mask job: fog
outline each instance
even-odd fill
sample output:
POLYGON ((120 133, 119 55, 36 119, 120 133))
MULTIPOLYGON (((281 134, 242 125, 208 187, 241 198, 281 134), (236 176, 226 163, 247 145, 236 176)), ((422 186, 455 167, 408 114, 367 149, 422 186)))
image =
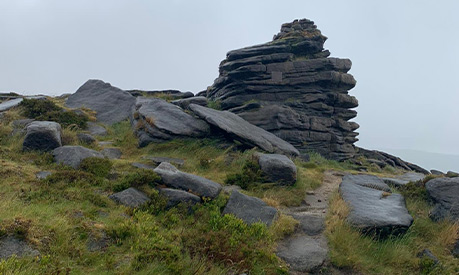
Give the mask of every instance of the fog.
MULTIPOLYGON (((73 92, 88 79, 98 78, 124 89, 174 89, 196 92, 206 89, 218 75, 218 65, 228 51, 269 41, 279 31, 281 24, 299 18, 312 19, 328 40, 325 45, 335 57, 350 58, 354 64, 351 72, 357 80, 357 86, 349 92, 359 99, 358 116, 354 120, 361 125, 358 145, 370 149, 398 149, 424 151, 459 155, 458 137, 459 99, 458 80, 459 70, 458 1, 450 1, 210 1, 199 1, 81 0, 77 1, 49 0, 0 0, 0 91, 14 91, 18 93, 56 95, 73 92)), ((426 168, 443 169, 433 160, 426 168)))

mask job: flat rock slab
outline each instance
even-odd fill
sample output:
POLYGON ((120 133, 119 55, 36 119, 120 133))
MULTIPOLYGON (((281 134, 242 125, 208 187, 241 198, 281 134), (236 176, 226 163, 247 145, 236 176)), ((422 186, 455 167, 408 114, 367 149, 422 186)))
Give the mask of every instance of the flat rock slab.
POLYGON ((33 121, 26 126, 26 134, 25 138, 23 142, 23 150, 26 151, 34 150, 43 151, 50 151, 58 147, 62 146, 61 137, 61 133, 62 133, 60 124, 55 122, 49 121, 33 121))
POLYGON ((75 169, 79 168, 81 161, 87 158, 91 157, 104 158, 104 156, 100 153, 91 149, 86 148, 81 146, 65 146, 54 149, 52 153, 54 157, 54 161, 60 164, 66 165, 71 167, 75 169))
POLYGON ((242 118, 235 114, 227 111, 220 111, 194 104, 190 104, 189 107, 196 115, 205 120, 210 124, 218 128, 233 138, 236 139, 249 146, 257 146, 266 152, 284 154, 290 156, 299 156, 299 151, 289 143, 283 140, 271 133, 261 128, 251 124, 242 118))
POLYGON ((201 198, 195 195, 185 191, 181 190, 167 188, 163 188, 161 189, 160 190, 160 194, 164 196, 167 200, 166 209, 169 209, 181 203, 186 203, 192 205, 196 204, 201 202, 201 198))
POLYGON ((148 196, 136 189, 132 187, 117 193, 110 195, 109 198, 118 203, 128 207, 135 208, 136 208, 145 204, 151 201, 148 197, 148 196))
POLYGON ((304 233, 310 236, 315 236, 320 234, 324 231, 325 227, 325 220, 323 216, 315 214, 309 213, 295 213, 297 214, 293 214, 293 218, 299 221, 299 229, 304 233))
POLYGON ((279 183, 285 185, 291 185, 295 184, 297 177, 297 168, 295 164, 287 156, 279 154, 268 154, 256 153, 255 156, 258 160, 258 163, 264 175, 268 181, 273 182, 279 183))
POLYGON ((213 199, 218 196, 222 188, 220 184, 196 175, 185 173, 180 171, 174 166, 167 162, 163 162, 156 168, 154 170, 161 178, 162 182, 167 186, 172 188, 185 190, 196 195, 200 197, 205 197, 213 199))
POLYGON ((232 214, 241 219, 248 224, 252 224, 258 222, 264 223, 269 226, 277 216, 277 210, 270 206, 260 199, 243 194, 238 191, 233 191, 230 196, 229 200, 223 211, 223 214, 232 214))
POLYGON ((210 132, 209 126, 206 122, 187 113, 179 107, 161 99, 154 98, 137 97, 133 115, 134 120, 133 122, 138 133, 138 137, 142 139, 140 142, 144 146, 148 139, 154 140, 169 140, 175 137, 202 137, 207 136, 210 132))
POLYGON ((197 97, 192 97, 184 99, 175 100, 171 102, 173 104, 179 106, 184 109, 188 109, 189 105, 191 104, 195 104, 203 106, 207 106, 207 102, 208 102, 207 98, 203 96, 195 96, 197 97))
POLYGON ((96 136, 105 136, 108 134, 107 130, 103 127, 93 122, 87 122, 87 126, 86 131, 88 131, 91 135, 96 136))
POLYGON ((120 149, 116 148, 106 148, 101 151, 101 152, 106 158, 111 159, 120 159, 122 155, 122 153, 120 149))
POLYGON ((328 248, 326 239, 323 237, 314 237, 303 235, 296 236, 293 236, 280 242, 276 252, 277 256, 284 260, 290 266, 290 270, 300 272, 314 272, 319 271, 322 266, 327 259, 328 248))
POLYGON ((86 107, 97 112, 96 116, 97 121, 109 125, 123 121, 129 117, 132 108, 135 103, 135 98, 129 93, 100 80, 89 80, 84 84, 73 94, 69 96, 65 104, 67 107, 76 108, 86 107))
POLYGON ((361 174, 357 175, 350 175, 350 174, 344 176, 343 181, 344 183, 344 181, 362 186, 371 188, 387 192, 391 192, 390 188, 382 179, 372 175, 361 174))
POLYGON ((32 257, 38 256, 40 253, 36 250, 31 247, 25 240, 19 239, 11 235, 7 235, 7 236, 0 238, 0 259, 5 259, 9 258, 14 255, 21 257, 29 256, 32 257))
POLYGON ((402 175, 397 176, 393 178, 382 178, 385 183, 392 186, 399 187, 407 184, 410 182, 416 182, 420 180, 422 180, 427 176, 421 173, 411 172, 409 172, 402 175))
POLYGON ((459 221, 459 177, 453 178, 438 178, 430 180, 426 184, 427 193, 430 198, 435 204, 434 208, 431 212, 430 216, 433 220, 437 221, 445 219, 449 219, 454 222, 459 221))
POLYGON ((176 166, 180 167, 184 165, 185 161, 181 159, 176 158, 162 157, 146 156, 145 159, 147 159, 151 161, 157 166, 163 162, 167 162, 176 166))
POLYGON ((0 102, 0 112, 6 111, 10 109, 19 105, 23 100, 23 98, 16 98, 18 99, 14 99, 2 102, 1 104, 0 102))
POLYGON ((410 216, 406 207, 404 198, 399 194, 393 194, 356 184, 355 179, 345 176, 339 188, 340 193, 345 202, 349 205, 350 209, 349 215, 347 219, 351 225, 359 229, 364 233, 371 234, 375 234, 379 237, 383 238, 392 235, 398 235, 406 232, 413 222, 413 218, 410 216))
POLYGON ((132 166, 140 169, 153 170, 156 168, 152 166, 146 164, 140 163, 135 162, 135 163, 130 164, 132 165, 132 166))

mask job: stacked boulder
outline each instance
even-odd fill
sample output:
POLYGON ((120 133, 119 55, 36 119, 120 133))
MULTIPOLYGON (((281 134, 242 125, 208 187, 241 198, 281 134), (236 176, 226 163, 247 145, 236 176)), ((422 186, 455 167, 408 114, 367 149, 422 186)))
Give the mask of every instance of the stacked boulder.
POLYGON ((357 84, 352 75, 347 73, 351 67, 350 59, 329 58, 330 52, 322 47, 327 37, 324 37, 311 20, 303 19, 282 25, 281 32, 274 37, 273 41, 260 45, 230 51, 220 65, 219 76, 205 94, 210 100, 220 102, 221 108, 235 113, 251 123, 271 132, 295 146, 301 152, 316 151, 328 158, 342 160, 354 157, 355 149, 353 144, 357 141, 355 130, 359 127, 357 123, 348 121, 356 116, 357 112, 351 109, 358 106, 358 100, 347 93, 357 84))

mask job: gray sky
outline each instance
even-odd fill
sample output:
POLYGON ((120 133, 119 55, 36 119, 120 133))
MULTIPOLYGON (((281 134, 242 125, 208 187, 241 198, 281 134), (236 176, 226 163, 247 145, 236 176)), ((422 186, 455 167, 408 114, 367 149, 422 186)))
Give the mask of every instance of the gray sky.
POLYGON ((361 125, 358 145, 372 149, 387 148, 418 150, 459 155, 458 137, 459 101, 458 77, 459 73, 459 26, 459 1, 341 1, 233 1, 199 1, 81 0, 75 1, 53 0, 0 0, 0 91, 14 91, 27 94, 41 93, 51 95, 73 92, 89 78, 99 78, 123 89, 175 89, 197 92, 212 84, 218 73, 218 65, 229 50, 270 41, 279 30, 281 24, 297 18, 307 18, 315 21, 322 33, 329 38, 325 45, 335 57, 351 58, 353 65, 351 72, 359 83, 350 93, 358 98, 360 104, 356 121, 361 125))

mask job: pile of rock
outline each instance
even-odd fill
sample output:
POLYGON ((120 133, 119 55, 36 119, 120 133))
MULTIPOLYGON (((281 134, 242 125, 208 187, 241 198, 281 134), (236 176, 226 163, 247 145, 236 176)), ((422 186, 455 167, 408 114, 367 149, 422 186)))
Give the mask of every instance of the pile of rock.
POLYGON ((222 108, 237 114, 249 122, 275 134, 293 145, 302 152, 314 150, 329 158, 341 160, 351 158, 356 153, 353 145, 357 140, 355 130, 359 127, 357 123, 348 121, 356 116, 356 111, 351 109, 358 106, 357 99, 347 93, 357 84, 351 74, 346 73, 351 69, 351 61, 347 59, 329 58, 329 50, 324 50, 323 45, 326 39, 311 20, 303 19, 282 25, 281 32, 274 37, 273 41, 260 45, 230 51, 220 65, 220 74, 206 94, 209 99, 220 102, 222 108))

